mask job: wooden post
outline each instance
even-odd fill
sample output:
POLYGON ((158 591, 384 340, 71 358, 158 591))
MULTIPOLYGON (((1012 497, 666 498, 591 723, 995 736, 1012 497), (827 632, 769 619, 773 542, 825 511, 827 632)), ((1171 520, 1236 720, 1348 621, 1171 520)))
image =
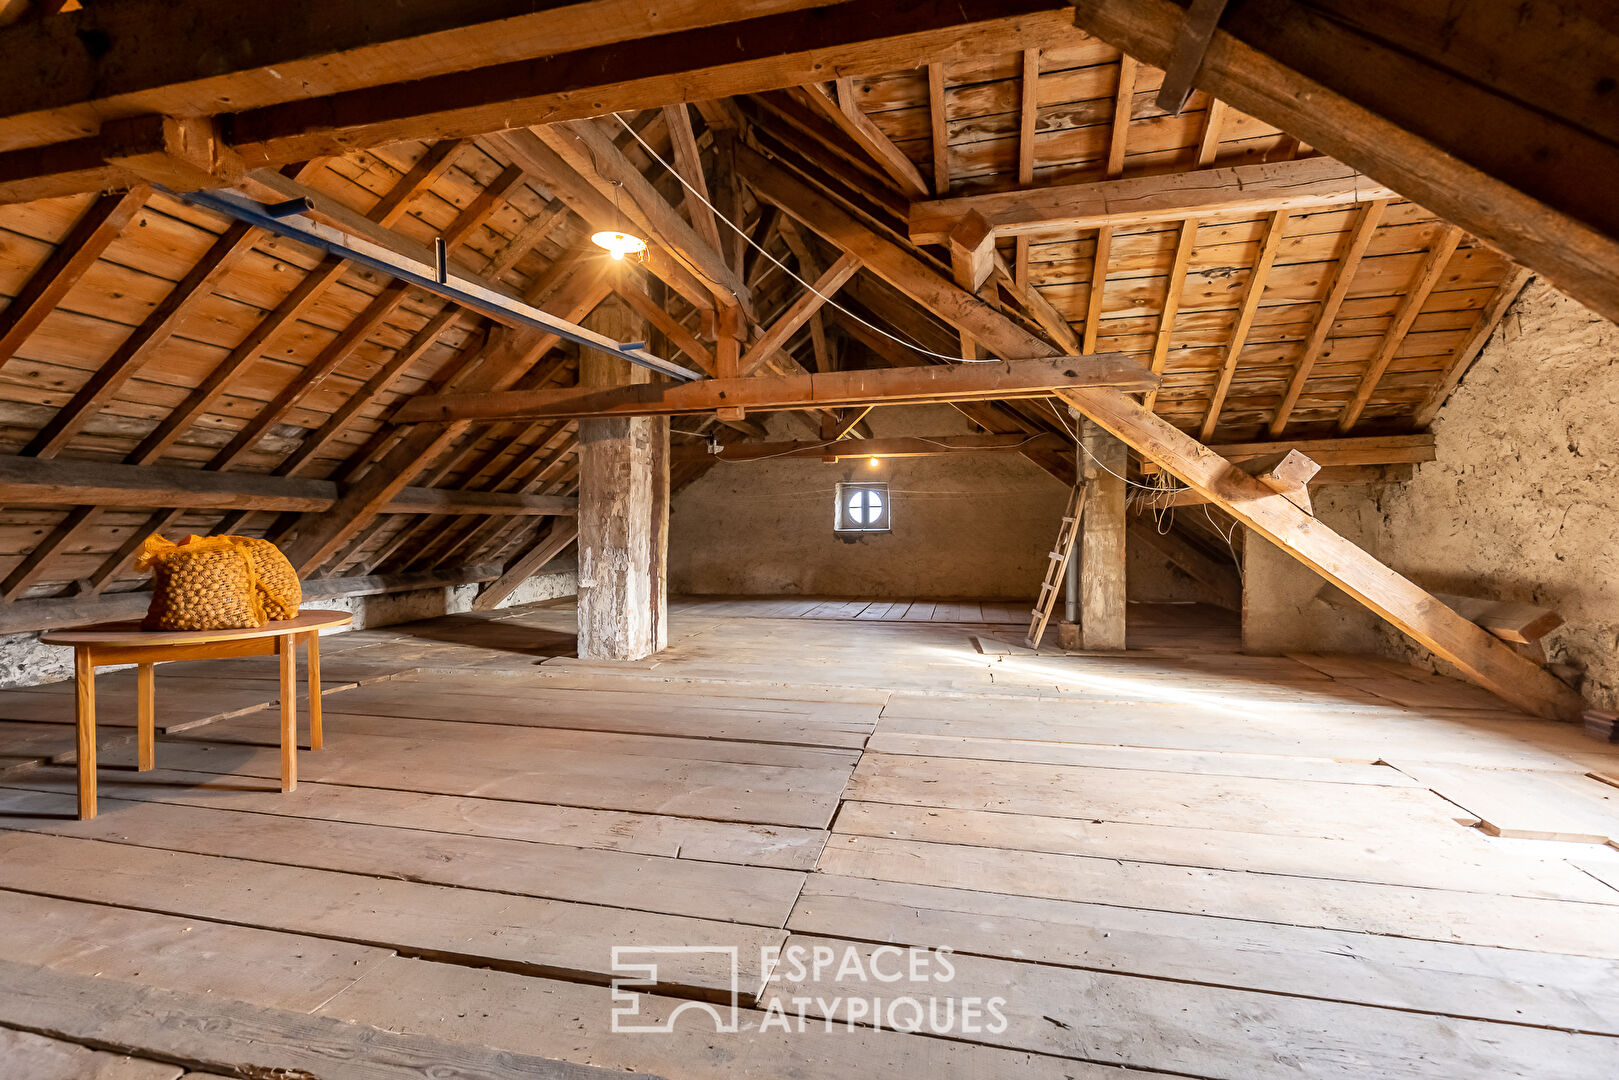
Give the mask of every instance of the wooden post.
MULTIPOLYGON (((580 658, 634 660, 662 650, 666 643, 666 567, 669 495, 669 420, 665 417, 626 417, 580 420, 578 430, 580 468, 578 650, 580 658)), ((651 373, 612 356, 587 348, 580 355, 580 386, 603 387, 650 381, 651 373)), ((597 307, 584 324, 598 332, 624 335, 615 340, 645 341, 646 324, 616 295, 597 307)))
POLYGON ((1124 650, 1126 641, 1126 485, 1124 479, 1128 462, 1128 447, 1093 421, 1081 420, 1080 436, 1084 450, 1080 464, 1089 489, 1084 510, 1080 557, 1080 643, 1085 650, 1124 650))

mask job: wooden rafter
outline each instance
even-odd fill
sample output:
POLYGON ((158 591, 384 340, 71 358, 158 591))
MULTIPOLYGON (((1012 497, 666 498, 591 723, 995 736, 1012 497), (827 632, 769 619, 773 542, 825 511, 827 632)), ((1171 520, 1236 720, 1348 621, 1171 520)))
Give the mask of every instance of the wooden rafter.
POLYGON ((1469 366, 1489 340, 1512 304, 1522 292, 1532 275, 1528 270, 1520 268, 1513 271, 1497 290, 1491 300, 1481 311, 1467 335, 1450 358, 1434 387, 1412 417, 1417 427, 1427 427, 1433 420, 1450 393, 1460 381, 1469 366))
MULTIPOLYGON (((1306 564, 1498 696, 1534 714, 1570 718, 1584 706, 1577 694, 1540 666, 1524 658, 1289 502, 1114 388, 1070 388, 1056 394, 1145 457, 1158 463, 1241 522, 1306 564)), ((881 236, 759 155, 738 151, 739 170, 760 197, 774 203, 842 249, 861 256, 864 266, 938 317, 978 339, 1000 355, 1048 355, 1054 351, 1049 344, 945 278, 901 246, 881 236)))
POLYGON ((179 321, 196 303, 203 299, 260 237, 249 225, 233 224, 220 234, 205 254, 112 355, 98 369, 26 447, 26 454, 49 457, 59 453, 173 333, 179 321))
POLYGON ((143 184, 126 192, 101 195, 95 199, 69 232, 0 313, 0 368, 13 357, 18 349, 84 275, 151 196, 151 189, 143 184))
POLYGON ((837 78, 834 83, 836 97, 821 83, 810 83, 802 87, 806 100, 841 131, 885 173, 903 195, 911 199, 924 198, 933 194, 915 165, 859 107, 854 94, 852 79, 846 76, 837 78))
POLYGON ((1327 158, 1315 157, 1302 160, 1223 167, 1191 172, 1050 185, 1030 191, 999 192, 914 203, 909 212, 909 235, 914 244, 941 243, 958 220, 969 212, 980 212, 1000 236, 1176 221, 1196 216, 1253 214, 1334 206, 1391 198, 1393 193, 1347 166, 1327 158))
POLYGON ((1216 428, 1229 388, 1245 347, 1275 259, 1285 232, 1289 216, 1287 211, 1276 211, 1270 215, 1255 263, 1250 273, 1209 406, 1201 427, 1200 438, 1207 442, 1216 428))
MULTIPOLYGON (((491 136, 488 141, 545 184, 593 229, 621 230, 625 225, 620 213, 623 200, 616 207, 612 195, 604 195, 549 145, 530 131, 519 129, 491 136)), ((644 264, 648 270, 671 287, 688 302, 710 311, 715 303, 712 291, 678 259, 661 245, 654 243, 644 255, 644 264)), ((740 280, 734 269, 729 267, 732 280, 740 280)))
MULTIPOLYGON (((1200 88, 1370 175, 1544 275, 1591 308, 1619 319, 1619 206, 1593 178, 1619 175, 1619 144, 1590 125, 1611 122, 1612 110, 1587 110, 1579 120, 1560 114, 1560 104, 1584 99, 1595 71, 1585 63, 1524 65, 1524 25, 1510 21, 1512 5, 1479 5, 1479 17, 1446 24, 1442 32, 1396 5, 1348 5, 1331 14, 1300 4, 1233 5, 1210 40, 1199 76, 1200 88), (1522 155, 1530 143, 1536 147, 1532 165, 1522 155)), ((1168 64, 1186 9, 1171 0, 1076 0, 1076 24, 1153 65, 1168 64)), ((1534 32, 1549 57, 1565 54, 1550 23, 1534 32)), ((1611 51, 1613 30, 1596 46, 1611 51)))
POLYGON ((616 201, 615 209, 647 231, 649 240, 669 253, 720 302, 738 305, 751 312, 751 296, 747 287, 732 271, 717 248, 711 247, 678 213, 614 143, 613 133, 596 121, 580 121, 536 128, 533 132, 566 166, 592 186, 604 200, 616 201))
POLYGON ((682 196, 691 224, 714 252, 723 254, 724 247, 715 214, 710 207, 711 200, 698 146, 687 105, 664 105, 663 115, 671 137, 674 163, 681 177, 686 182, 682 186, 682 196))
POLYGON ((548 391, 466 392, 417 397, 400 408, 399 422, 428 424, 502 418, 559 418, 669 415, 712 412, 723 407, 762 411, 872 404, 913 404, 1050 395, 1057 386, 1102 385, 1134 390, 1148 389, 1155 382, 1140 366, 1111 355, 945 366, 900 370, 882 369, 781 376, 707 380, 685 383, 642 383, 609 389, 569 388, 548 391))
POLYGON ((739 375, 744 377, 758 371, 772 355, 784 348, 792 337, 819 309, 846 282, 859 270, 859 261, 846 255, 839 259, 815 281, 813 287, 804 291, 776 319, 757 341, 753 342, 739 361, 739 375))
MULTIPOLYGON (((1199 219, 1189 218, 1180 224, 1176 248, 1166 280, 1164 300, 1155 334, 1150 363, 1150 371, 1156 375, 1163 375, 1185 284, 1186 273, 1199 229, 1199 219)), ((1143 400, 1143 406, 1151 412, 1156 401, 1157 390, 1148 393, 1143 400)))
POLYGON ((1040 63, 1040 50, 1036 48, 1022 50, 1021 60, 1017 179, 1018 185, 1027 186, 1034 182, 1037 155, 1036 134, 1038 111, 1038 83, 1040 63))
POLYGON ((1324 299, 1277 410, 1268 427, 1271 437, 1279 437, 1284 430, 1315 364, 1326 344, 1364 253, 1380 223, 1387 201, 1379 200, 1364 205, 1358 213, 1345 253, 1338 263, 1324 299))
POLYGON ((1373 360, 1361 378, 1353 397, 1345 406, 1338 420, 1339 430, 1347 432, 1354 427, 1433 289, 1443 275, 1462 238, 1462 231, 1454 226, 1446 226, 1441 229, 1423 263, 1414 282, 1405 293, 1373 360))

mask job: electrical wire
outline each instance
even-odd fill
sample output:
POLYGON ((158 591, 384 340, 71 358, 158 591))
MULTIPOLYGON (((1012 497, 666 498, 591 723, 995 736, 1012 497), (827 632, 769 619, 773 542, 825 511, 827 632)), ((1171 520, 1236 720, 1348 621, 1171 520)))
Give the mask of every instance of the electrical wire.
POLYGON ((667 161, 618 113, 614 111, 613 116, 654 161, 675 177, 680 184, 751 247, 825 303, 873 331, 917 353, 951 363, 999 363, 1001 359, 958 356, 935 352, 892 333, 858 315, 828 295, 821 292, 752 239, 744 229, 734 223, 714 206, 701 191, 688 181, 667 161))

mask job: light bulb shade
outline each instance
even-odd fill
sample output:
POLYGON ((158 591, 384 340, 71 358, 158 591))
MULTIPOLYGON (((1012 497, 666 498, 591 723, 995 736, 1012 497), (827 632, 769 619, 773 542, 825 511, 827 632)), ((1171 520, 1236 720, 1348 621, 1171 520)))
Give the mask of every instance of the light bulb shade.
POLYGON ((610 230, 595 233, 591 237, 592 242, 606 251, 615 259, 621 259, 626 255, 638 253, 646 250, 647 244, 643 239, 632 234, 610 230))

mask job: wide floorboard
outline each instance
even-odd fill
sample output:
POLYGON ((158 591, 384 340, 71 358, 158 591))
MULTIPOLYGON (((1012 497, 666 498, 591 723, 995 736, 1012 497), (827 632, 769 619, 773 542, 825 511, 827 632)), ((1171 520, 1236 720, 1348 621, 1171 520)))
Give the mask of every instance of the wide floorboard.
POLYGON ((209 1076, 746 1077, 1403 1077, 1610 1077, 1619 1058, 1619 747, 1590 741, 1576 727, 1523 718, 1472 687, 1374 657, 1244 657, 1226 614, 1192 606, 1131 606, 1130 650, 1109 656, 1023 649, 1018 604, 825 598, 683 598, 671 604, 671 647, 644 662, 586 662, 573 657, 572 608, 554 604, 336 635, 325 640, 325 749, 301 754, 298 790, 279 793, 275 670, 258 659, 175 665, 160 670, 158 768, 134 772, 132 679, 104 675, 100 817, 76 821, 70 684, 0 693, 0 1076, 59 1080, 202 1080, 209 1076))

